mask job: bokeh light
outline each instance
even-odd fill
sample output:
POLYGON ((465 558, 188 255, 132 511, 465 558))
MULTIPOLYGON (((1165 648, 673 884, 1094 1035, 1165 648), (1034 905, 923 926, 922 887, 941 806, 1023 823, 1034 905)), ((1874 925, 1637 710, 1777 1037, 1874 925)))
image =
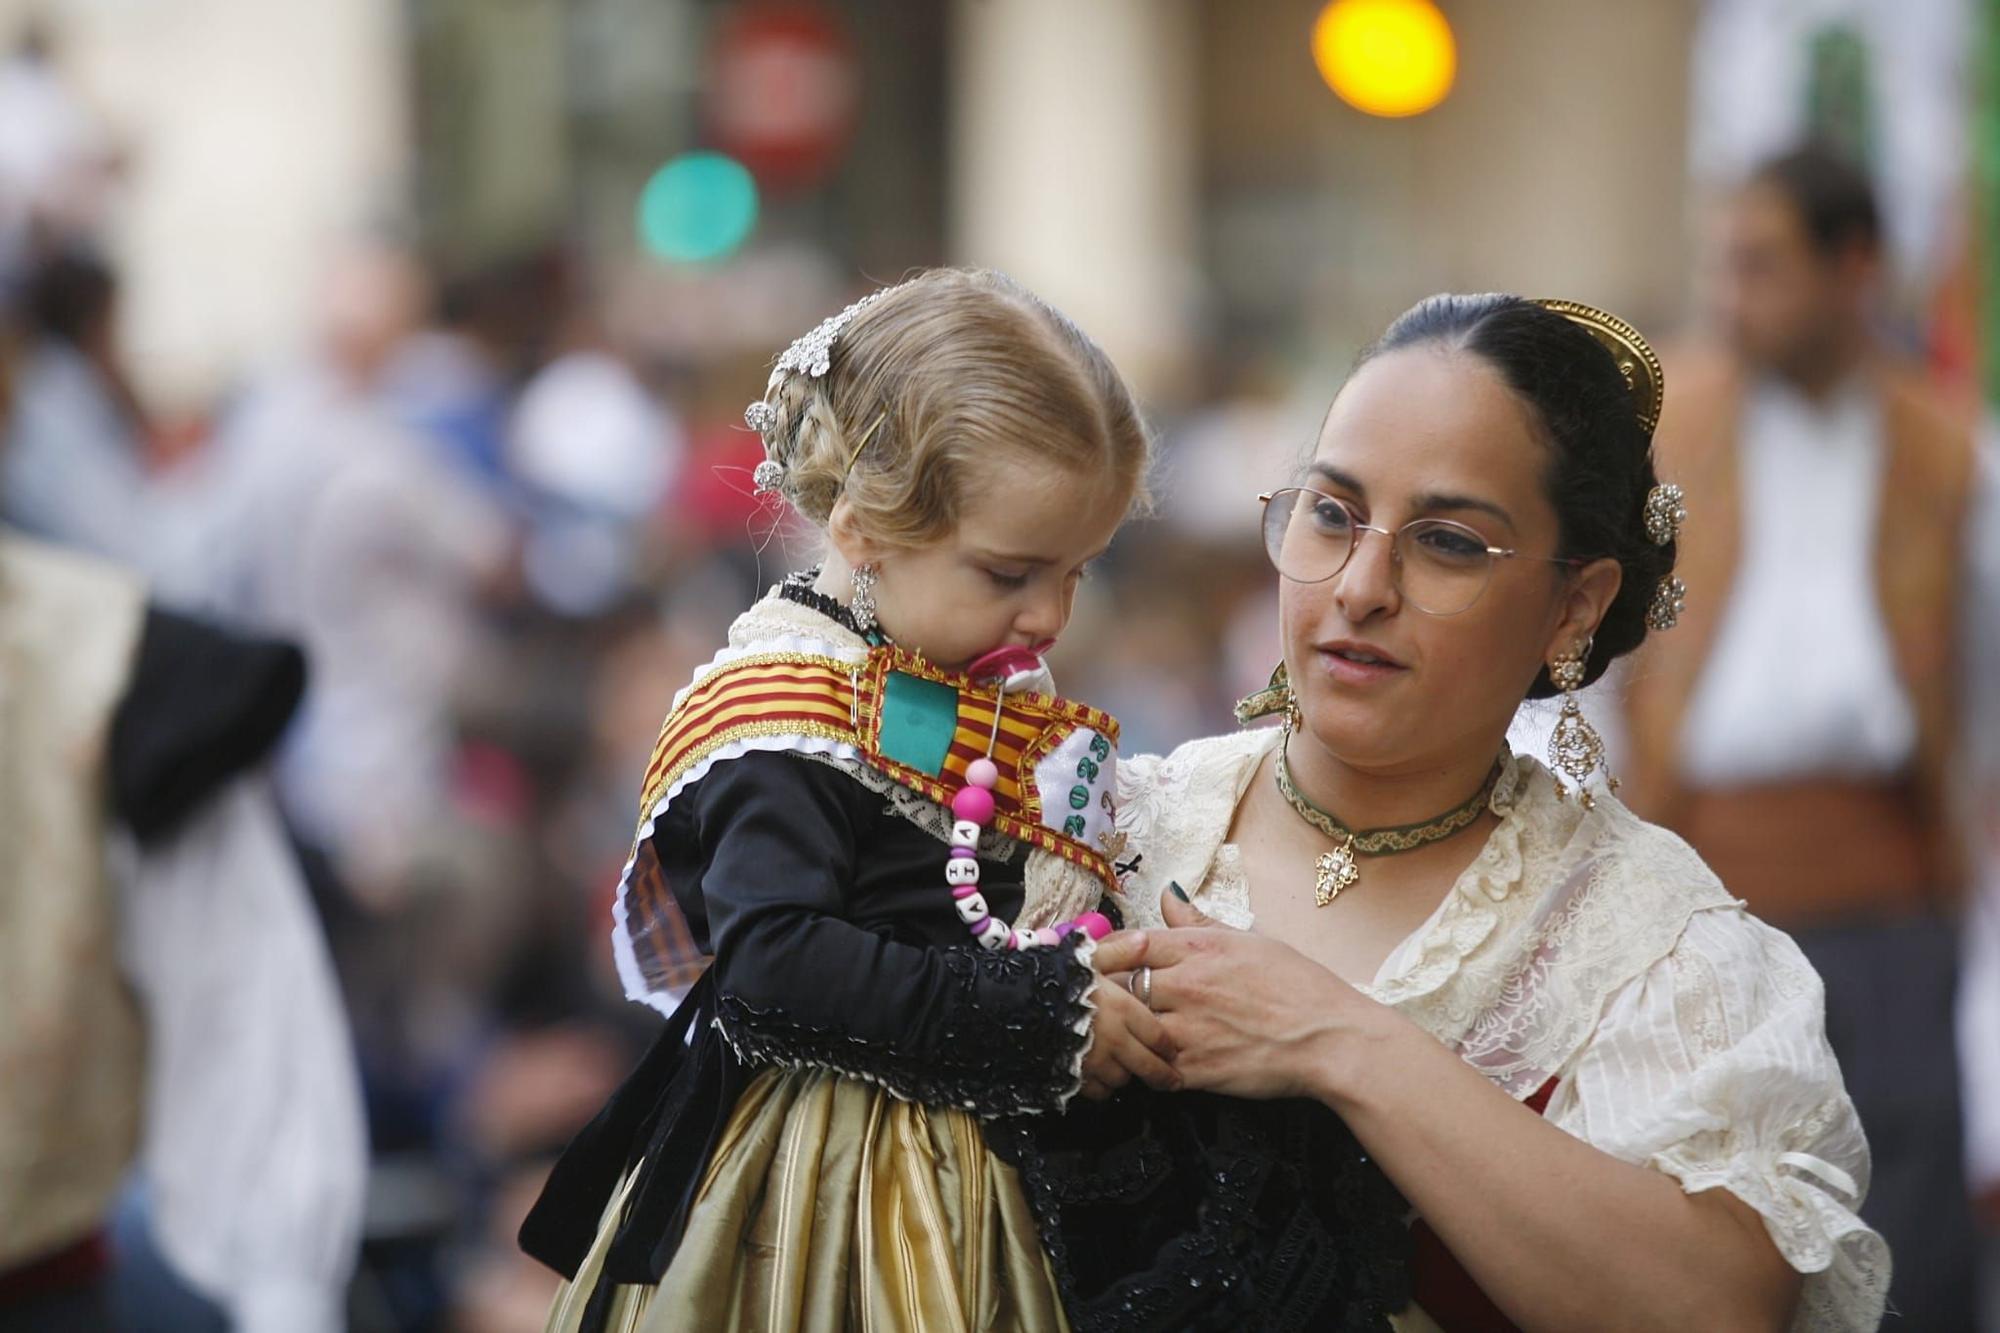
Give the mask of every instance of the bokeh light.
POLYGON ((650 178, 640 195, 636 224, 641 244, 648 253, 671 262, 698 263, 722 259, 739 249, 755 227, 759 210, 758 190, 749 171, 735 159, 709 151, 685 154, 668 162, 650 178))
POLYGON ((1311 36, 1314 58, 1324 80, 1345 102, 1370 115, 1394 118, 1418 115, 1438 105, 1450 92, 1456 73, 1456 45, 1447 19, 1431 0, 1333 0, 1320 13, 1311 36))

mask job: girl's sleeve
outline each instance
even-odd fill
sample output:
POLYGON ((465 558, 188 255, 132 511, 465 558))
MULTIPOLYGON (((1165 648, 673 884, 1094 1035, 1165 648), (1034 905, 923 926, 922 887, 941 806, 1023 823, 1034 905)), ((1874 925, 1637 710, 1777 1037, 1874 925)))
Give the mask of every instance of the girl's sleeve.
POLYGON ((848 894, 868 849, 861 834, 878 799, 835 769, 782 754, 750 753, 715 766, 694 792, 694 822, 705 862, 700 889, 713 951, 719 1026, 740 1057, 748 1062, 820 1066, 878 1083, 905 1100, 961 1106, 985 1116, 1060 1109, 1078 1089, 1091 1024, 1092 942, 1078 932, 1053 949, 995 953, 973 945, 933 949, 903 944, 854 923, 848 894))

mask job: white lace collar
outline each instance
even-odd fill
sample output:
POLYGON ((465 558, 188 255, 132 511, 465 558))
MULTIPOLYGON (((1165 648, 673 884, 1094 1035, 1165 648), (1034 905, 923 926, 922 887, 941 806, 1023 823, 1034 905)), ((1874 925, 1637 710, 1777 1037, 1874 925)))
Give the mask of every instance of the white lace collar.
MULTIPOLYGON (((1516 756, 1496 786, 1491 805, 1501 821, 1427 923, 1396 949, 1368 993, 1405 1013, 1517 1096, 1526 1096, 1555 1074, 1588 1036, 1605 997, 1670 951, 1693 911, 1735 903, 1692 851, 1673 834, 1641 822, 1613 798, 1600 798, 1592 813, 1561 797, 1553 776, 1531 757, 1516 756)), ((1165 757, 1137 756, 1121 770, 1119 825, 1143 856, 1124 897, 1133 925, 1161 925, 1156 901, 1170 880, 1180 883, 1212 918, 1243 929, 1254 924, 1247 883, 1226 840, 1238 804, 1279 733, 1263 729, 1193 742, 1165 757)))

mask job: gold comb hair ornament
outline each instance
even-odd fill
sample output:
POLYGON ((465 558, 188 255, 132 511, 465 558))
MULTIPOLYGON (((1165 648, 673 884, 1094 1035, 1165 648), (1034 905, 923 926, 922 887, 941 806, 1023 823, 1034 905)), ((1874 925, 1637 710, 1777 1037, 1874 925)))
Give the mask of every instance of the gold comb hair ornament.
POLYGON ((1535 304, 1563 315, 1581 327, 1609 351, 1635 397, 1637 414, 1649 440, 1658 425, 1663 397, 1664 376, 1659 358, 1645 339, 1632 325, 1612 314, 1578 302, 1537 298, 1535 304))
MULTIPOLYGON (((1658 426, 1663 398, 1664 376, 1659 358, 1642 335, 1631 324, 1603 310, 1577 302, 1555 299, 1537 299, 1534 303, 1564 316, 1584 329, 1611 354, 1635 400, 1637 416, 1649 440, 1658 426)), ((1682 488, 1673 484, 1657 484, 1645 499, 1644 522, 1648 537, 1654 544, 1663 546, 1677 539, 1688 517, 1682 488)), ((1645 617, 1649 629, 1661 631, 1675 627, 1686 606, 1687 589, 1682 579, 1669 574, 1658 583, 1645 617)))

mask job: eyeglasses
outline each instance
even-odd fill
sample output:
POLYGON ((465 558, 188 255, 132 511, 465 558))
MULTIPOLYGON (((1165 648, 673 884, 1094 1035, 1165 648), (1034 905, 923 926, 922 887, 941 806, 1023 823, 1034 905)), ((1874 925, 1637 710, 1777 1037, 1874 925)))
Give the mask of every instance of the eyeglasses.
POLYGON ((1493 546, 1473 528, 1447 519, 1416 519, 1393 531, 1365 524, 1347 502, 1312 489, 1294 487, 1259 496, 1264 508, 1262 531, 1266 551, 1277 572, 1292 581, 1309 584, 1329 581, 1343 570, 1359 544, 1359 534, 1374 531, 1392 540, 1393 577, 1404 599, 1421 611, 1438 616, 1456 615, 1472 607, 1489 585, 1496 560, 1518 557, 1574 566, 1577 560, 1555 557, 1522 557, 1518 550, 1493 546))

